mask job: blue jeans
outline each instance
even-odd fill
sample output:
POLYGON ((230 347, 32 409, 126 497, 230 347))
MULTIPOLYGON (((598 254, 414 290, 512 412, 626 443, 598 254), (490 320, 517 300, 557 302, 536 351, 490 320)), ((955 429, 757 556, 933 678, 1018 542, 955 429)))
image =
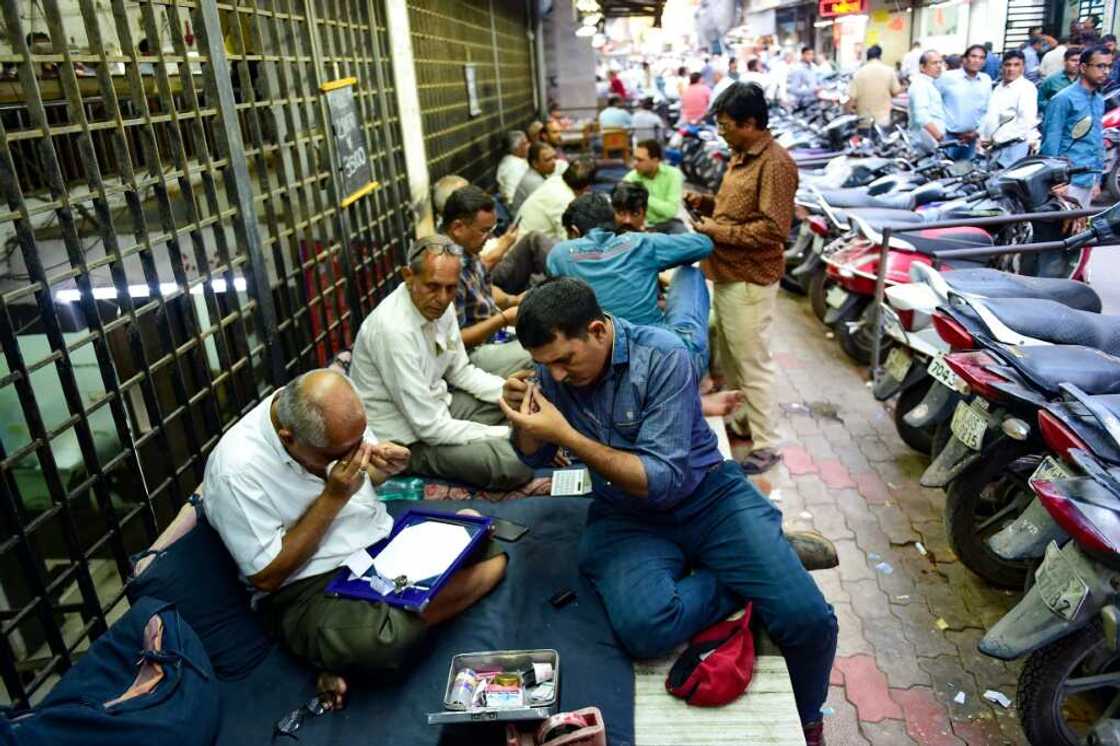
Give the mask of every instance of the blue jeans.
POLYGON ((661 656, 752 600, 754 612, 780 647, 787 662, 801 721, 806 724, 820 720, 836 648, 838 624, 832 609, 782 533, 781 512, 746 479, 737 463, 726 461, 712 469, 689 498, 667 512, 627 513, 599 499, 592 502, 580 547, 580 567, 603 599, 612 627, 625 648, 638 659, 661 656))
POLYGON ((969 142, 951 146, 944 148, 943 151, 946 157, 953 161, 970 160, 975 153, 976 141, 973 140, 969 142))
POLYGON ((698 267, 685 266, 677 268, 668 290, 664 325, 678 335, 689 349, 694 370, 698 383, 708 370, 710 353, 708 335, 708 327, 710 307, 710 298, 703 273, 698 267))

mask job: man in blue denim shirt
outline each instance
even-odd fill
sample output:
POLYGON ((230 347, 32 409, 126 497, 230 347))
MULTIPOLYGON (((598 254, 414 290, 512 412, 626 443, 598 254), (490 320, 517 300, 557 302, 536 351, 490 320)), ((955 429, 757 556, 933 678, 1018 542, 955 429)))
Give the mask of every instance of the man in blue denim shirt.
POLYGON ((637 658, 661 656, 750 601, 786 658, 807 743, 822 744, 821 715, 837 640, 836 616, 782 534, 780 511, 746 479, 737 463, 722 460, 714 433, 702 417, 697 385, 687 349, 675 334, 659 327, 637 326, 602 313, 591 287, 576 278, 552 278, 529 292, 520 307, 516 331, 537 364, 538 383, 508 378, 500 404, 514 426, 513 443, 527 465, 542 466, 551 461, 561 445, 590 468, 594 494, 580 548, 580 568, 597 588, 619 640, 637 658))
POLYGON ((1113 63, 1113 55, 1103 46, 1089 47, 1081 53, 1080 80, 1061 91, 1049 103, 1044 122, 1041 155, 1064 157, 1075 166, 1090 166, 1093 171, 1074 175, 1067 189, 1068 194, 1087 209, 1099 190, 1099 179, 1104 166, 1102 124, 1104 105, 1100 90, 1107 80, 1113 63))

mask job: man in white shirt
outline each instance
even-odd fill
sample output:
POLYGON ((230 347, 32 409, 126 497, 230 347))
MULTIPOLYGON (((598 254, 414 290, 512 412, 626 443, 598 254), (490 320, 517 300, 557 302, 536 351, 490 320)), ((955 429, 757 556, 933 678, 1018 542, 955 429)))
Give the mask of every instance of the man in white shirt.
POLYGON ((594 176, 595 170, 593 162, 588 159, 576 160, 562 175, 554 174, 546 180, 544 184, 530 195, 522 205, 517 215, 520 222, 519 229, 525 231, 538 231, 557 241, 567 240, 567 235, 562 222, 562 216, 567 207, 576 197, 590 189, 594 176))
POLYGON ((641 101, 639 110, 634 114, 632 119, 633 135, 635 142, 647 139, 664 139, 667 129, 662 119, 654 110, 654 97, 646 97, 641 101))
POLYGON ((518 184, 529 168, 527 157, 529 146, 529 141, 527 136, 523 131, 515 130, 507 133, 508 153, 503 157, 497 169, 496 178, 499 188, 499 192, 507 205, 511 204, 518 184))
POLYGON ((1065 52, 1069 48, 1070 38, 1063 38, 1059 44, 1047 52, 1041 59, 1038 71, 1039 78, 1042 80, 1054 74, 1063 70, 1065 63, 1065 52))
POLYGON ((905 54, 900 64, 901 73, 908 79, 912 79, 920 70, 920 58, 922 54, 922 46, 920 41, 915 41, 912 46, 911 50, 905 54))
POLYGON ((509 441, 509 429, 497 404, 504 380, 473 365, 466 354, 453 304, 459 284, 462 251, 447 235, 436 234, 417 241, 409 251, 404 283, 381 302, 362 324, 354 346, 351 374, 372 427, 383 436, 410 446, 409 471, 430 476, 458 480, 483 489, 514 489, 533 478, 533 471, 520 462, 509 441))
POLYGON ((552 175, 557 167, 556 150, 550 145, 543 142, 538 142, 531 145, 528 152, 528 162, 530 167, 519 182, 509 207, 512 212, 516 213, 525 199, 544 183, 545 179, 552 175))
POLYGON ((250 411, 223 436, 207 460, 203 484, 204 511, 246 580, 257 592, 256 604, 285 648, 321 671, 319 689, 330 694, 332 707, 341 706, 346 686, 339 673, 396 672, 430 626, 452 618, 484 596, 504 576, 505 556, 494 556, 458 572, 420 615, 383 604, 325 596, 324 589, 347 557, 387 536, 393 523, 373 488, 404 468, 410 455, 407 449, 389 442, 377 442, 370 430, 355 388, 345 376, 332 370, 317 370, 301 375, 250 411))
POLYGON ((1025 61, 1023 53, 1018 50, 1009 50, 1004 54, 1002 62, 1002 81, 992 92, 987 111, 980 128, 980 137, 985 146, 999 145, 1017 139, 1022 141, 1002 147, 994 157, 995 163, 1001 168, 1005 168, 1026 156, 1031 145, 1038 141, 1037 90, 1034 84, 1025 77, 1025 61))

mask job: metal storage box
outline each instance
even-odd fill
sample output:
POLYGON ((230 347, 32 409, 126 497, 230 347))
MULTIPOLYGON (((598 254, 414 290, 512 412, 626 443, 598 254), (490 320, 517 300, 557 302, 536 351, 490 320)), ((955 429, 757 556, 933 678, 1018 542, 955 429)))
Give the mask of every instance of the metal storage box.
POLYGON ((557 651, 552 649, 488 651, 459 654, 452 658, 443 700, 444 711, 428 714, 428 725, 476 722, 505 722, 543 720, 558 712, 560 688, 559 656, 557 651), (457 672, 466 669, 500 667, 504 670, 518 670, 533 663, 548 663, 552 665, 554 689, 553 698, 538 705, 507 708, 486 708, 468 709, 450 699, 457 672))

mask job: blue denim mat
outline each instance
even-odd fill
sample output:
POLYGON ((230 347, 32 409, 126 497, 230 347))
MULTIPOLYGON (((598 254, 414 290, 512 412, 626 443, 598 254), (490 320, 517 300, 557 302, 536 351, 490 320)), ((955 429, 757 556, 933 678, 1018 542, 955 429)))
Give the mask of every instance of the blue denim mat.
MULTIPOLYGON (((382 684, 351 682, 348 706, 341 712, 307 720, 297 735, 304 746, 343 744, 392 744, 396 746, 480 746, 503 743, 501 728, 481 724, 442 728, 427 725, 426 713, 440 711, 451 657, 457 653, 501 649, 557 648, 561 669, 560 709, 564 712, 594 705, 602 710, 611 746, 632 746, 634 730, 634 676, 632 662, 613 637, 602 605, 575 564, 589 499, 541 496, 500 504, 481 502, 423 502, 423 506, 452 511, 468 507, 529 526, 531 530, 517 543, 502 543, 511 558, 506 578, 487 598, 455 620, 434 631, 412 669, 399 681, 382 684), (578 600, 557 611, 547 600, 561 589, 574 589, 578 600)), ((276 649, 244 680, 222 683, 222 725, 217 744, 267 744, 275 721, 314 694, 314 674, 276 649)), ((397 514, 415 503, 390 503, 390 511, 397 514)))

